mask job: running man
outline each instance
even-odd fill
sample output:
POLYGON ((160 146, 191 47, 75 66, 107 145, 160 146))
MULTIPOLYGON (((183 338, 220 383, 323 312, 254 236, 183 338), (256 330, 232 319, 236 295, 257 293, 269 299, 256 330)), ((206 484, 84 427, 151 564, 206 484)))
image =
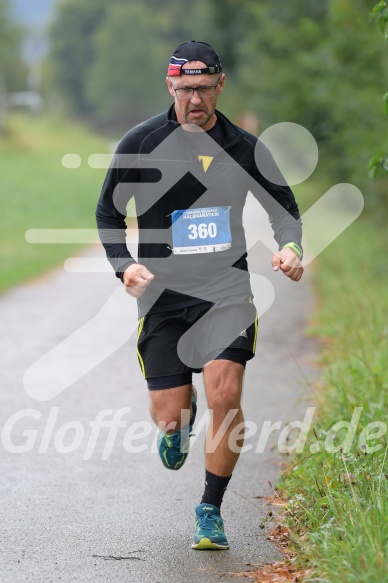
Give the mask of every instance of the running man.
POLYGON ((298 206, 290 189, 279 180, 276 184, 267 180, 259 168, 271 168, 271 176, 280 175, 269 151, 256 137, 235 125, 216 109, 217 101, 225 86, 225 76, 219 56, 208 43, 191 41, 178 46, 170 59, 166 81, 173 103, 169 110, 140 124, 129 131, 120 142, 105 180, 96 213, 100 236, 110 263, 130 295, 137 299, 139 312, 138 357, 142 372, 148 384, 151 416, 158 426, 158 451, 163 465, 170 470, 178 470, 186 461, 189 450, 189 438, 195 421, 197 393, 192 383, 192 374, 202 372, 211 421, 206 438, 205 488, 201 501, 196 508, 195 530, 192 549, 229 549, 220 511, 223 498, 243 445, 243 434, 239 433, 235 448, 228 445, 231 431, 245 420, 240 406, 245 365, 256 354, 257 318, 250 285, 242 213, 249 189, 267 212, 280 250, 272 256, 273 269, 282 272, 294 282, 302 277, 301 227, 298 206), (126 204, 134 198, 139 232, 138 259, 132 257, 125 243, 126 204), (221 427, 222 438, 216 447, 211 447, 213 438, 221 427))

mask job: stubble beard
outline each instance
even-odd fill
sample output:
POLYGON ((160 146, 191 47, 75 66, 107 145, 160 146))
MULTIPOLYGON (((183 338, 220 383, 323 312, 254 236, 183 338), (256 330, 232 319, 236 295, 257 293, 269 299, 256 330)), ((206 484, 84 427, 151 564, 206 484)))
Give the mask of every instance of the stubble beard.
POLYGON ((188 112, 185 116, 185 120, 187 124, 195 125, 199 127, 202 127, 208 124, 214 114, 214 110, 209 114, 208 112, 204 111, 205 115, 206 116, 200 119, 191 119, 190 116, 190 112, 188 112))

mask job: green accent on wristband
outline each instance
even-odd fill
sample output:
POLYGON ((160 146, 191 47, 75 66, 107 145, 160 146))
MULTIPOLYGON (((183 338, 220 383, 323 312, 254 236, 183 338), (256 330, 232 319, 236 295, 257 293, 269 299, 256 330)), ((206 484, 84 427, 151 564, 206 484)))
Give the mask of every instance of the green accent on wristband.
POLYGON ((303 256, 303 251, 301 247, 297 244, 293 242, 289 242, 283 246, 283 248, 287 247, 292 249, 296 254, 298 256, 299 260, 302 260, 303 256))

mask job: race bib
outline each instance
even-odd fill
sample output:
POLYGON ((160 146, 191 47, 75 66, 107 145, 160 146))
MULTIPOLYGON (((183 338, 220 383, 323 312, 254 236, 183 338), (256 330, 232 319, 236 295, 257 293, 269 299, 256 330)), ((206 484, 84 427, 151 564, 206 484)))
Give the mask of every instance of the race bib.
POLYGON ((177 210, 172 213, 172 228, 173 250, 173 254, 187 254, 206 253, 222 251, 229 249, 232 242, 230 226, 230 206, 199 208, 184 210, 177 210))

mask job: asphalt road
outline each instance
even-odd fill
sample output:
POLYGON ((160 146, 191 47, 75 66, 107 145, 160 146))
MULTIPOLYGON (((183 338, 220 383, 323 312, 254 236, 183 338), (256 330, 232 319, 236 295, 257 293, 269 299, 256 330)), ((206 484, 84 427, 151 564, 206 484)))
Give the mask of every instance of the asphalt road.
MULTIPOLYGON (((69 582, 200 583, 239 581, 231 574, 251 569, 251 565, 279 560, 279 553, 259 527, 268 510, 261 499, 271 493, 268 481, 277 482, 282 455, 277 452, 278 429, 268 440, 259 437, 265 421, 286 423, 303 418, 311 394, 310 383, 315 375, 316 345, 302 334, 313 303, 307 274, 298 285, 270 269, 270 252, 259 242, 251 253, 251 269, 272 281, 275 291, 274 305, 260 318, 257 354, 246 369, 243 404, 246 419, 256 424, 258 430, 245 442, 253 447, 241 456, 224 501, 222 512, 231 549, 223 552, 201 552, 191 550, 195 506, 200 502, 204 476, 204 429, 198 431, 187 462, 179 472, 165 470, 152 448, 156 430, 149 423, 148 394, 136 359, 133 302, 111 273, 76 273, 76 262, 70 263, 73 274, 61 268, 0 298, 1 337, 0 342, 0 425, 3 430, 0 448, 0 583, 39 582, 69 582), (109 422, 115 414, 123 421, 116 434, 107 426, 96 430, 98 414, 109 422)), ((198 423, 206 410, 201 375, 195 375, 199 396, 198 423)), ((88 260, 102 258, 99 248, 83 253, 88 260)))

